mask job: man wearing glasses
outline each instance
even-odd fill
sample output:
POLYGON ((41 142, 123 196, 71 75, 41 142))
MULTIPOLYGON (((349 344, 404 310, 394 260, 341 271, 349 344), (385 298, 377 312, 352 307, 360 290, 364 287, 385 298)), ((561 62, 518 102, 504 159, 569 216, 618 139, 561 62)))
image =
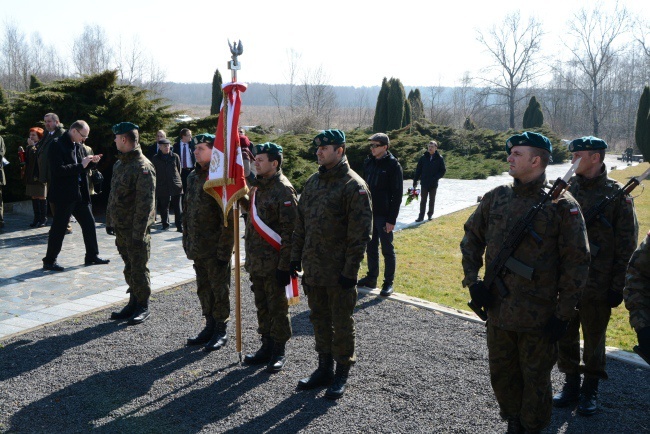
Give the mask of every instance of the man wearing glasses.
POLYGON ((68 131, 64 133, 52 143, 48 158, 51 175, 48 187, 48 198, 55 206, 57 211, 54 216, 48 239, 47 253, 43 260, 43 269, 53 271, 63 271, 64 267, 60 266, 57 261, 70 217, 74 216, 81 227, 85 246, 85 265, 106 264, 110 261, 98 257, 98 245, 95 226, 95 220, 92 213, 87 173, 96 166, 97 162, 101 159, 102 154, 91 156, 86 153, 83 144, 89 136, 90 129, 87 123, 81 119, 73 123, 68 131))
POLYGON ((438 143, 433 140, 428 143, 428 148, 420 158, 417 165, 413 183, 413 189, 417 188, 418 181, 421 181, 421 199, 419 215, 415 222, 422 222, 426 209, 427 199, 429 199, 428 220, 433 218, 435 203, 435 199, 439 180, 445 175, 446 169, 445 163, 443 158, 438 151, 438 143))
POLYGON ((389 137, 383 133, 377 133, 369 138, 371 155, 365 159, 363 176, 370 189, 373 206, 373 228, 371 241, 367 245, 368 274, 359 281, 359 285, 372 288, 376 287, 379 270, 379 244, 381 243, 382 255, 384 259, 384 280, 380 294, 385 297, 393 294, 393 285, 396 266, 396 257, 393 242, 393 233, 402 200, 403 180, 402 167, 396 158, 388 151, 389 143, 389 137))

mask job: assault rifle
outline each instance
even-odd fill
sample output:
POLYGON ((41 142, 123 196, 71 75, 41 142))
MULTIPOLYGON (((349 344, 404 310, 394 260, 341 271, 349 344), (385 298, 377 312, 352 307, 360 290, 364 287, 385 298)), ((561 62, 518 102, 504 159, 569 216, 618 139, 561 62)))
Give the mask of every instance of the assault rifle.
MULTIPOLYGON (((645 179, 650 175, 650 169, 649 169, 639 176, 631 178, 625 185, 614 194, 610 196, 607 196, 598 203, 590 208, 584 213, 584 217, 587 228, 595 221, 598 219, 608 228, 612 227, 611 223, 607 220, 603 213, 607 206, 614 202, 624 195, 629 194, 645 179)), ((590 251, 592 256, 596 257, 600 248, 600 247, 590 242, 590 251)))
MULTIPOLYGON (((500 298, 508 297, 509 291, 500 277, 505 267, 531 281, 534 269, 513 258, 512 255, 521 243, 526 235, 530 234, 538 245, 542 243, 542 238, 532 229, 532 223, 537 214, 548 200, 555 200, 566 188, 570 179, 581 161, 580 157, 571 167, 563 178, 558 178, 538 203, 534 206, 521 218, 517 222, 507 235, 500 249, 487 267, 483 281, 488 291, 494 283, 497 288, 500 298)), ((487 321, 487 313, 484 307, 480 307, 471 299, 467 304, 482 320, 487 321)))

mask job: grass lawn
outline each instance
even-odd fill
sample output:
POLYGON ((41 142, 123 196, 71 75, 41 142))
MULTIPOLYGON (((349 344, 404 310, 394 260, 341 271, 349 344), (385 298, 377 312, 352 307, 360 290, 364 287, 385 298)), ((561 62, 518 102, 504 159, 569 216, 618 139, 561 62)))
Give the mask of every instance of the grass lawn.
MULTIPOLYGON (((464 234, 463 224, 476 207, 472 207, 434 220, 417 227, 403 230, 395 234, 395 244, 398 261, 396 280, 396 291, 452 307, 469 311, 466 304, 469 299, 469 292, 467 288, 462 288, 461 283, 463 277, 459 244, 464 234)), ((630 351, 636 343, 636 336, 628 323, 628 313, 623 304, 613 310, 607 334, 607 345, 621 348, 630 351)), ((650 191, 643 192, 643 183, 633 191, 639 227, 639 244, 650 228, 650 191)), ((624 184, 630 177, 639 175, 650 167, 647 162, 623 170, 611 172, 610 176, 624 184)), ((360 274, 364 274, 367 268, 363 265, 360 274)), ((650 180, 645 181, 650 187, 650 180)))

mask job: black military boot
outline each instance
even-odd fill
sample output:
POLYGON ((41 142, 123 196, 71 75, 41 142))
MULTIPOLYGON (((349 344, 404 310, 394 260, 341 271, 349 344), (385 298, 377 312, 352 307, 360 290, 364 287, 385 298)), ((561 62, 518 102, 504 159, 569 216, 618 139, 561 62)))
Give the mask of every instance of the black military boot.
POLYGON ((112 312, 110 319, 114 320, 118 320, 129 319, 133 314, 135 310, 137 302, 135 297, 131 293, 128 304, 118 312, 112 312))
POLYGON ((553 406, 559 408, 566 407, 569 405, 578 401, 580 393, 580 374, 566 374, 565 381, 561 391, 553 397, 553 406))
POLYGON ((522 434, 526 433, 521 423, 519 418, 510 418, 506 421, 508 422, 507 429, 507 433, 505 434, 522 434))
POLYGON ((326 386, 330 384, 334 375, 334 363, 332 354, 319 354, 319 364, 317 369, 308 377, 299 380, 298 385, 298 389, 303 390, 307 390, 322 386, 326 386))
POLYGON ((346 389, 346 385, 351 365, 345 365, 337 362, 336 371, 333 380, 330 386, 325 393, 325 397, 329 399, 339 399, 344 393, 346 389))
POLYGON ((227 322, 216 322, 215 329, 213 334, 209 342, 204 346, 204 350, 207 352, 218 350, 224 346, 225 346, 228 341, 227 328, 227 322))
POLYGON ((244 360, 244 364, 251 365, 256 365, 266 363, 271 359, 274 343, 269 335, 262 335, 261 338, 262 346, 253 354, 249 354, 245 355, 244 360))
POLYGON ((127 323, 129 325, 136 325, 140 324, 145 321, 150 317, 150 312, 148 308, 148 300, 142 303, 137 302, 133 315, 129 319, 127 323))
POLYGON ((274 342, 271 357, 266 369, 266 372, 271 373, 276 373, 280 371, 283 367, 286 361, 285 354, 285 347, 286 343, 282 343, 274 342))
POLYGON ((32 204, 34 216, 33 221, 33 222, 28 226, 33 228, 37 227, 38 223, 40 220, 40 210, 38 204, 38 200, 36 199, 32 199, 32 204))
POLYGON ((593 415, 597 410, 597 400, 599 379, 592 377, 585 377, 580 394, 578 407, 577 408, 577 412, 582 415, 587 416, 593 415))
POLYGON ((208 342, 209 342, 215 330, 216 322, 212 316, 208 315, 206 318, 206 323, 204 328, 195 336, 187 339, 187 345, 190 346, 206 344, 208 342))

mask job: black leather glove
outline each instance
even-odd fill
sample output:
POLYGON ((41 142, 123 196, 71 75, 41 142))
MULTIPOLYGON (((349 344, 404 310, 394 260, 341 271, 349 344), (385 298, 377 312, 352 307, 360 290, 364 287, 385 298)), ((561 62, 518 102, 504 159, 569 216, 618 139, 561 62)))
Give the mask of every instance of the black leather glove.
POLYGON ((106 233, 109 235, 114 236, 115 234, 114 228, 110 226, 106 226, 106 233))
POLYGON ((609 306, 613 308, 617 307, 621 304, 623 300, 623 296, 622 292, 618 292, 611 289, 609 289, 607 293, 607 300, 609 304, 609 306))
POLYGON ((350 289, 354 287, 357 283, 357 280, 348 278, 342 275, 340 275, 338 281, 338 282, 343 289, 350 289))
POLYGON ((226 267, 230 262, 230 260, 224 260, 217 258, 216 257, 216 261, 218 265, 222 267, 226 267))
POLYGON ((549 339, 550 343, 555 343, 559 341, 566 332, 568 327, 569 321, 565 321, 561 320, 554 315, 552 315, 549 320, 544 327, 543 332, 549 339))
POLYGON ((293 278, 298 276, 298 272, 302 272, 301 261, 290 261, 290 274, 293 278))
POLYGON ((483 281, 480 280, 470 286, 469 290, 472 301, 480 308, 486 308, 490 307, 491 303, 491 299, 489 290, 483 281))
POLYGON ((281 269, 276 269, 276 279, 279 285, 283 288, 290 283, 291 274, 289 271, 279 270, 281 269))

